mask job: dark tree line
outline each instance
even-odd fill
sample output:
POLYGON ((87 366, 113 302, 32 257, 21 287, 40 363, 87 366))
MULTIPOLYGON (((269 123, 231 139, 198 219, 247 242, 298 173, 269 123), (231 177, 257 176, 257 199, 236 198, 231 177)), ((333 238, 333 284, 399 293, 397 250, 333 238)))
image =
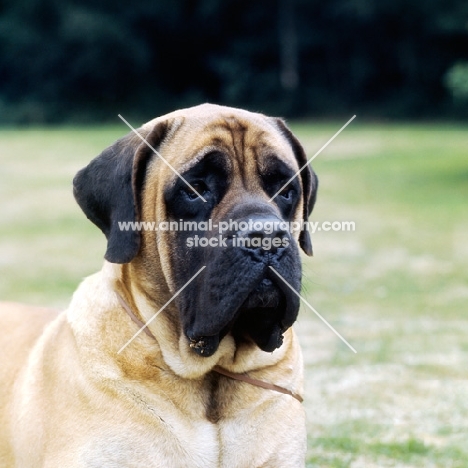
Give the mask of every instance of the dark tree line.
POLYGON ((454 118, 468 115, 468 2, 461 0, 185 0, 164 1, 159 0, 4 0, 0 2, 0 121, 17 123, 112 120, 118 111, 145 118, 179 107, 206 101, 219 102, 286 116, 336 116, 351 112, 372 117, 417 118, 454 118))

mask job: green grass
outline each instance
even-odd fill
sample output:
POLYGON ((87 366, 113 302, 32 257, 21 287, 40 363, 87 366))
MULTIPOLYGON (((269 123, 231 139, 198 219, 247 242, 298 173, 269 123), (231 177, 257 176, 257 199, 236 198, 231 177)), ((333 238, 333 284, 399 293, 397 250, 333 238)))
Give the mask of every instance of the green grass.
MULTIPOLYGON (((359 352, 355 354, 307 308, 302 309, 297 328, 303 348, 306 373, 306 401, 309 441, 308 466, 329 467, 468 467, 468 305, 468 128, 453 125, 363 125, 355 121, 312 163, 321 180, 318 200, 312 221, 355 221, 356 232, 318 232, 313 236, 314 258, 304 258, 303 295, 359 352)), ((73 200, 70 183, 76 171, 127 131, 123 125, 114 128, 9 130, 0 132, 0 298, 65 307, 81 278, 101 268, 105 245, 103 236, 84 216, 73 200)), ((306 122, 292 126, 311 156, 343 125, 306 122)))
MULTIPOLYGON (((468 133, 465 127, 408 125, 361 125, 352 123, 313 163, 321 181, 317 207, 312 216, 317 221, 351 220, 356 222, 356 232, 319 232, 313 238, 315 258, 305 260, 303 291, 314 306, 359 352, 354 354, 308 310, 303 310, 298 329, 305 353, 310 466, 330 467, 393 466, 427 467, 467 467, 468 401, 468 322, 466 313, 468 301, 468 133)), ((340 127, 299 125, 296 132, 311 155, 340 127)))

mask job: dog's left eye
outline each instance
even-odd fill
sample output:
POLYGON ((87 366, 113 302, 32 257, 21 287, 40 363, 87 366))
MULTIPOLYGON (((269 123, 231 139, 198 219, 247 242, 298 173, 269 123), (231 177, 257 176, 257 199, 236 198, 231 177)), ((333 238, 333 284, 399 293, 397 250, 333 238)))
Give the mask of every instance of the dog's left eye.
POLYGON ((208 188, 206 184, 205 183, 201 181, 196 181, 198 182, 191 182, 189 187, 187 184, 183 189, 183 190, 189 199, 192 200, 199 198, 199 195, 203 195, 202 196, 208 192, 208 188))
POLYGON ((292 199, 294 190, 289 186, 286 186, 279 194, 282 198, 288 201, 292 199))

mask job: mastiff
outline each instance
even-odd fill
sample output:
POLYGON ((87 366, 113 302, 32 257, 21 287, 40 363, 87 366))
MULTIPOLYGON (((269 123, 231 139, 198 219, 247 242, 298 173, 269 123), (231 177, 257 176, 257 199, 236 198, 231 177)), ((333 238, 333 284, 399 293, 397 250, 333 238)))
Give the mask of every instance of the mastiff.
POLYGON ((306 221, 314 205, 318 183, 300 144, 282 120, 238 109, 206 104, 156 118, 116 142, 76 174, 73 186, 75 198, 87 217, 107 236, 104 268, 80 283, 67 310, 58 314, 49 310, 4 303, 0 308, 0 466, 7 468, 112 468, 116 467, 205 468, 304 467, 306 446, 305 414, 301 401, 303 375, 301 350, 292 326, 298 315, 301 278, 300 248, 311 256, 312 246, 308 232, 287 229, 289 223, 306 221), (220 243, 210 242, 221 236, 215 227, 224 226, 220 243))

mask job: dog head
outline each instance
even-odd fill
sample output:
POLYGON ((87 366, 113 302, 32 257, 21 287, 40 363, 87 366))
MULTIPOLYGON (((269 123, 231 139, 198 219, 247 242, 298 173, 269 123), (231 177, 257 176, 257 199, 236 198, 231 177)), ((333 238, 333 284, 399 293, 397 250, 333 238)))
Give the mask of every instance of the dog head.
POLYGON ((281 346, 283 333, 296 321, 300 301, 292 289, 300 291, 301 270, 299 247, 311 256, 312 246, 308 231, 289 232, 288 223, 306 221, 315 203, 318 179, 309 166, 302 147, 282 120, 237 109, 205 104, 154 119, 108 148, 77 174, 74 180, 74 195, 87 217, 101 229, 107 238, 106 258, 110 263, 134 263, 147 295, 160 295, 165 288, 172 294, 178 292, 176 299, 180 327, 195 352, 204 357, 215 353, 223 337, 230 333, 236 341, 253 343, 266 352, 281 346), (125 229, 123 223, 145 221, 149 230, 125 229))

